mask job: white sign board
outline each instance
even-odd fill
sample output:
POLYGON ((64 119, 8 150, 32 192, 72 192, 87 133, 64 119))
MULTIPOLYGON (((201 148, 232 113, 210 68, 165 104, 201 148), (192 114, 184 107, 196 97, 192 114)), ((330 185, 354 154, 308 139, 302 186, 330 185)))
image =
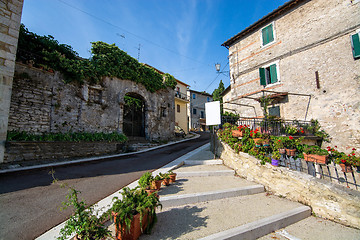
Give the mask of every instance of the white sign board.
POLYGON ((209 102, 205 103, 206 124, 207 125, 217 125, 221 124, 220 105, 220 101, 216 101, 214 102, 209 102))

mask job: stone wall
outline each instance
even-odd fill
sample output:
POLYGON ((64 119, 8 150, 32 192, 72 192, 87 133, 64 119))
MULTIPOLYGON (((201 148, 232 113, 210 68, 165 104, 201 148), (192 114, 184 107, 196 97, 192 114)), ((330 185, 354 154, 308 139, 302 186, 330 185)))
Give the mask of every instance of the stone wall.
POLYGON ((8 120, 13 78, 14 72, 18 38, 23 4, 23 0, 5 0, 0 2, 0 163, 3 161, 7 131, 8 120))
POLYGON ((124 143, 110 142, 40 142, 7 142, 6 145, 6 149, 5 154, 4 163, 8 163, 15 164, 18 162, 28 162, 32 161, 41 162, 58 162, 63 160, 96 156, 101 155, 120 153, 123 151, 124 143))
MULTIPOLYGON (((274 42, 263 47, 261 39, 261 28, 255 30, 229 47, 229 57, 231 76, 231 99, 237 103, 253 105, 256 109, 232 106, 244 117, 255 117, 264 116, 259 103, 253 100, 241 98, 264 89, 282 92, 289 92, 288 96, 279 103, 273 105, 280 107, 280 113, 282 118, 303 120, 318 119, 320 123, 333 139, 331 145, 337 145, 343 152, 354 147, 360 149, 360 63, 360 59, 353 59, 350 36, 360 29, 359 17, 360 13, 360 2, 347 0, 314 0, 307 1, 269 21, 262 26, 273 23, 275 35, 274 42), (259 68, 273 63, 277 63, 279 82, 264 87, 260 85, 259 68), (319 89, 316 82, 316 74, 318 73, 319 89), (308 95, 309 96, 292 95, 291 93, 308 95)), ((262 97, 261 93, 251 97, 262 97)))
POLYGON ((33 133, 54 132, 66 132, 70 131, 77 132, 81 131, 90 132, 111 132, 115 131, 119 132, 123 132, 123 119, 124 97, 127 93, 135 93, 141 96, 145 103, 145 135, 148 140, 165 140, 173 137, 174 125, 174 91, 171 89, 163 89, 153 93, 146 90, 144 86, 128 80, 124 80, 109 78, 105 78, 101 85, 92 86, 85 84, 81 86, 74 84, 68 84, 64 83, 62 76, 59 72, 52 73, 17 63, 11 100, 9 119, 9 130, 28 131, 33 133))
POLYGON ((241 152, 238 154, 231 149, 227 144, 217 140, 216 143, 216 153, 223 161, 225 165, 235 170, 238 175, 248 180, 264 185, 267 190, 278 196, 282 196, 294 201, 302 203, 311 207, 313 212, 318 216, 332 220, 343 224, 349 226, 360 228, 360 192, 355 190, 350 189, 322 180, 301 172, 293 171, 283 167, 275 167, 268 163, 261 165, 259 160, 246 153, 241 152))

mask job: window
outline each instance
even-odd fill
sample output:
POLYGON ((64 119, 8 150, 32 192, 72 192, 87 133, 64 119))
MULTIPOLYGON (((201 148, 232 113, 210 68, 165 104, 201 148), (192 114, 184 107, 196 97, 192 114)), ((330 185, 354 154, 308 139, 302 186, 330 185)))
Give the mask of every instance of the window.
POLYGON ((193 110, 193 114, 196 115, 197 113, 197 109, 194 108, 193 110))
POLYGON ((177 112, 180 113, 180 106, 181 105, 177 104, 177 112))
POLYGON ((280 107, 278 106, 274 106, 276 107, 272 107, 268 108, 269 112, 270 117, 271 116, 275 116, 280 117, 280 107))
POLYGON ((199 118, 205 118, 204 115, 204 111, 201 111, 201 117, 199 118))
POLYGON ((193 100, 194 99, 196 99, 196 96, 194 92, 192 95, 193 100))
POLYGON ((102 100, 102 91, 99 89, 93 88, 89 88, 88 91, 88 101, 90 102, 97 103, 101 104, 102 100))
POLYGON ((277 65, 275 64, 273 64, 269 66, 264 68, 259 68, 260 81, 260 85, 266 86, 266 85, 278 82, 277 65))
POLYGON ((274 41, 274 34, 273 27, 273 23, 267 26, 262 29, 262 40, 263 46, 264 46, 274 41))
POLYGON ((161 115, 162 117, 166 117, 166 108, 165 107, 161 107, 161 115))
POLYGON ((207 102, 210 102, 210 97, 207 97, 207 102))
POLYGON ((356 59, 360 58, 360 42, 359 35, 360 37, 360 32, 357 33, 351 36, 351 43, 353 55, 354 59, 356 59))

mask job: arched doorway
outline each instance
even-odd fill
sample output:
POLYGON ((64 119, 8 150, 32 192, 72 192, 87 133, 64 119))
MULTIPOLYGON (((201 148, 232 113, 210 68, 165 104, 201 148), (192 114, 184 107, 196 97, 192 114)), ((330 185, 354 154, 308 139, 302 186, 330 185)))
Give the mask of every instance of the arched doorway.
POLYGON ((125 102, 124 106, 123 123, 123 133, 127 136, 141 137, 145 137, 145 103, 143 99, 139 94, 133 93, 127 93, 124 98, 124 102, 125 102))

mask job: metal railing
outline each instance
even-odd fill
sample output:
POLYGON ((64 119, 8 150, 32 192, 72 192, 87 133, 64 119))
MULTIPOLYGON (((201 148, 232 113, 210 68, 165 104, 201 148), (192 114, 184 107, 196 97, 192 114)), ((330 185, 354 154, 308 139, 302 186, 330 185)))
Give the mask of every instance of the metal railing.
POLYGON ((182 93, 178 91, 175 91, 175 97, 188 101, 190 101, 189 96, 188 98, 187 94, 182 93))
POLYGON ((360 190, 360 184, 359 186, 360 179, 360 175, 353 172, 357 172, 354 168, 351 172, 346 173, 342 171, 340 166, 334 163, 332 163, 325 165, 321 164, 317 164, 313 162, 308 162, 303 159, 288 156, 283 154, 279 162, 279 166, 287 167, 292 170, 303 172, 311 175, 317 178, 326 180, 343 186, 349 188, 360 190))
POLYGON ((276 136, 286 135, 286 130, 289 125, 298 129, 304 129, 304 133, 301 135, 313 135, 305 130, 314 126, 314 123, 310 121, 292 120, 278 120, 259 118, 244 118, 228 116, 222 116, 222 124, 227 123, 238 125, 244 125, 249 126, 250 129, 260 129, 262 133, 267 133, 276 136))

